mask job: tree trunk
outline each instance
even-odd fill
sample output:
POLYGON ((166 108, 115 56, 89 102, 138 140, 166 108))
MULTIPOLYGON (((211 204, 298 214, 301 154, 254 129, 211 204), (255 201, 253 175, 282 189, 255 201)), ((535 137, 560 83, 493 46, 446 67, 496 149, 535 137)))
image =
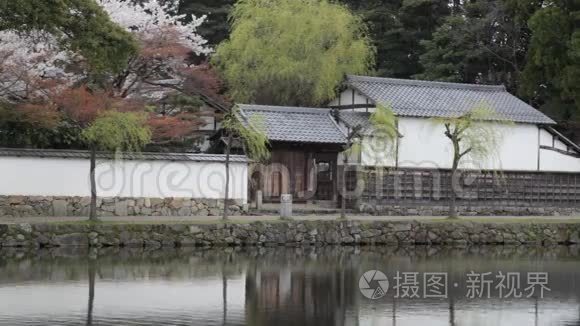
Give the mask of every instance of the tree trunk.
POLYGON ((454 299, 450 294, 449 299, 449 325, 451 326, 455 326, 455 306, 454 299))
POLYGON ((346 184, 346 169, 348 161, 347 153, 343 153, 343 170, 341 176, 341 193, 342 191, 341 198, 341 214, 340 218, 342 219, 346 219, 346 193, 347 189, 346 184))
POLYGON ((90 159, 90 176, 91 198, 89 216, 89 221, 99 221, 97 214, 97 195, 95 175, 96 163, 96 148, 93 146, 91 146, 90 159))
POLYGON ((456 196, 457 196, 455 187, 456 183, 458 166, 458 159, 454 157, 454 160, 451 172, 451 192, 450 197, 449 214, 449 218, 452 219, 456 219, 458 218, 456 202, 456 196))
POLYGON ((227 321, 227 288, 228 284, 227 281, 227 277, 225 273, 225 266, 222 266, 222 302, 223 300, 222 307, 223 308, 222 325, 224 325, 225 326, 227 321))
POLYGON ((224 209, 222 218, 223 220, 227 220, 228 218, 229 204, 229 189, 230 173, 229 169, 230 165, 230 155, 233 138, 233 136, 231 132, 229 132, 226 147, 226 158, 225 165, 226 175, 225 186, 224 205, 224 209))

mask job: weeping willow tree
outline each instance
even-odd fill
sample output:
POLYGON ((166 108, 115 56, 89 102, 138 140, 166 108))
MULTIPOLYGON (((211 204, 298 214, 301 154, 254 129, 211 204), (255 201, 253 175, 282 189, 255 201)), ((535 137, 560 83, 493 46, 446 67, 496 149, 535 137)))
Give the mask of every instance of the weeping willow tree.
POLYGON ((230 160, 231 149, 234 137, 238 138, 243 146, 246 156, 253 161, 260 162, 267 160, 270 156, 269 141, 266 134, 265 123, 262 116, 258 115, 251 116, 249 119, 244 119, 240 113, 238 108, 234 107, 225 117, 222 125, 227 134, 226 153, 226 163, 225 161, 226 173, 225 190, 224 203, 223 220, 228 220, 229 200, 230 160))
POLYGON ((88 126, 82 133, 83 138, 90 149, 90 173, 91 199, 89 216, 89 220, 94 221, 98 221, 96 214, 96 208, 97 194, 95 177, 96 161, 96 151, 121 151, 138 152, 147 144, 151 141, 151 133, 150 128, 146 125, 147 121, 145 114, 111 111, 105 111, 88 126))
POLYGON ((326 0, 239 0, 231 13, 232 29, 229 40, 222 42, 217 48, 213 59, 231 91, 231 96, 236 102, 275 105, 313 106, 321 104, 335 96, 335 91, 342 81, 345 74, 367 74, 373 66, 375 52, 364 23, 345 6, 326 0))
POLYGON ((376 160, 378 158, 384 162, 385 159, 394 156, 394 145, 399 135, 397 124, 397 119, 391 108, 385 105, 377 105, 376 109, 371 115, 369 119, 369 126, 365 127, 361 126, 354 126, 349 132, 347 136, 347 142, 342 156, 344 169, 341 175, 342 198, 341 203, 341 218, 346 220, 346 167, 350 156, 357 156, 361 153, 365 153, 368 155, 374 155, 376 160))
POLYGON ((499 161, 499 149, 503 140, 503 134, 501 129, 501 125, 508 125, 512 123, 497 114, 495 110, 487 106, 483 105, 473 109, 467 113, 457 117, 435 118, 435 123, 442 124, 445 128, 444 134, 451 142, 453 149, 452 153, 451 180, 451 193, 449 209, 449 218, 454 219, 458 218, 456 202, 459 174, 461 166, 467 164, 466 160, 469 158, 471 162, 482 166, 488 160, 499 161))

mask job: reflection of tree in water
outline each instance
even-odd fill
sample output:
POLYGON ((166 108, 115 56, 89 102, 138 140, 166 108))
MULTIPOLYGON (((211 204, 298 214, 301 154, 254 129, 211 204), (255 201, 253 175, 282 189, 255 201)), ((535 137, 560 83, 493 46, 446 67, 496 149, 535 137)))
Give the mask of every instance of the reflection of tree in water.
POLYGON ((96 264, 97 266, 96 258, 92 257, 89 257, 88 266, 88 276, 89 294, 87 314, 87 319, 86 326, 93 326, 93 313, 95 293, 96 264))
MULTIPOLYGON (((177 280, 190 280, 209 277, 221 278, 221 282, 214 282, 215 290, 221 292, 223 311, 212 316, 217 324, 225 325, 239 322, 239 306, 244 303, 246 325, 290 325, 356 325, 359 313, 368 318, 370 302, 362 297, 358 288, 358 281, 363 272, 373 269, 383 270, 391 281, 394 271, 415 271, 421 273, 431 271, 447 271, 451 280, 457 280, 460 286, 449 288, 450 299, 434 306, 432 300, 413 299, 412 303, 447 315, 449 325, 460 325, 467 302, 477 304, 477 300, 465 300, 465 273, 471 270, 479 272, 503 270, 523 273, 534 270, 550 272, 550 286, 560 298, 578 300, 578 286, 580 282, 578 250, 571 247, 541 248, 490 247, 460 249, 432 248, 391 248, 379 247, 345 248, 335 247, 313 248, 184 248, 172 250, 151 251, 130 248, 105 250, 100 249, 88 259, 86 251, 74 253, 65 250, 39 251, 25 256, 18 252, 0 251, 0 284, 15 283, 31 280, 46 282, 81 281, 88 286, 88 301, 86 324, 91 325, 98 323, 93 317, 94 296, 99 296, 98 279, 133 280, 150 279, 177 280), (244 275, 246 291, 244 299, 230 295, 228 303, 228 292, 239 291, 239 283, 229 281, 244 275)), ((392 300, 392 286, 385 298, 372 303, 373 312, 394 325, 409 314, 408 300, 392 300)), ((522 299, 518 303, 527 307, 537 320, 547 313, 543 311, 544 301, 540 300, 535 307, 534 299, 522 299)), ((559 320, 561 326, 580 326, 580 310, 576 319, 575 310, 566 321, 559 320)), ((96 310, 95 318, 102 321, 96 310)))
POLYGON ((285 250, 282 254, 278 253, 275 257, 267 258, 253 264, 248 269, 246 275, 246 320, 249 325, 307 325, 347 325, 347 310, 353 310, 359 297, 358 283, 359 271, 343 256, 339 254, 336 261, 309 261, 309 255, 294 255, 292 250, 285 250), (294 261, 298 256, 302 257, 303 261, 294 261))

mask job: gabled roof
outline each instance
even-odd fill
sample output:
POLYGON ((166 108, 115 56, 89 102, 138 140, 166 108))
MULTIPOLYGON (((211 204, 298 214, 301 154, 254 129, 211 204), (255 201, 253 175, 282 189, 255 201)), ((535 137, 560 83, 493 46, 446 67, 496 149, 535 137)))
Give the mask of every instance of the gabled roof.
MULTIPOLYGON (((99 159, 115 159, 117 158, 125 160, 178 161, 203 162, 225 162, 226 155, 212 154, 180 153, 170 153, 138 152, 124 152, 117 156, 117 153, 109 152, 98 152, 96 156, 99 159)), ((65 150, 43 149, 2 148, 1 148, 0 149, 0 157, 25 157, 48 158, 86 159, 90 159, 90 152, 82 150, 65 150)), ((248 158, 243 155, 230 155, 230 162, 245 163, 249 162, 248 158)))
POLYGON ((427 117, 447 117, 460 116, 479 106, 486 105, 494 109, 501 119, 507 119, 515 122, 541 124, 556 124, 553 120, 516 97, 507 92, 504 86, 480 85, 386 78, 367 77, 348 75, 346 84, 370 99, 375 103, 380 103, 392 106, 393 111, 400 116, 427 117))
POLYGON ((316 108, 289 107, 237 104, 237 106, 245 119, 249 121, 254 117, 258 119, 263 119, 265 129, 269 141, 312 143, 331 144, 346 144, 346 136, 331 115, 331 109, 316 108))

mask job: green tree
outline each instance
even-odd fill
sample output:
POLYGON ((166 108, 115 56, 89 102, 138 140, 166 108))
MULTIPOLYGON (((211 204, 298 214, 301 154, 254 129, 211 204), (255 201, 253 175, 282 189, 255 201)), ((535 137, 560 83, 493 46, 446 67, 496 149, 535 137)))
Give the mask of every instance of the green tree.
POLYGON ((333 97, 345 74, 367 74, 372 67, 374 60, 374 50, 367 35, 367 29, 359 17, 353 14, 344 6, 323 0, 239 0, 231 13, 232 24, 232 32, 229 39, 218 46, 213 60, 227 84, 235 101, 287 105, 319 105, 333 97))
POLYGON ((444 1, 433 0, 341 0, 354 11, 362 16, 365 23, 369 26, 370 34, 377 51, 377 57, 376 66, 377 74, 381 76, 401 78, 408 78, 423 71, 419 61, 419 56, 424 52, 421 41, 430 39, 433 32, 450 12, 448 3, 444 1))
MULTIPOLYGON (((563 110, 573 105, 576 111, 580 110, 580 5, 578 1, 555 0, 549 2, 532 16, 529 21, 530 28, 533 33, 527 57, 527 62, 523 74, 522 93, 533 98, 539 103, 548 103, 550 107, 558 106, 563 110)), ((563 118, 568 118, 572 115, 577 116, 577 112, 571 112, 557 115, 563 118)))
POLYGON ((235 106, 224 118, 222 125, 227 134, 226 152, 226 160, 225 164, 226 172, 224 206, 223 219, 227 221, 229 206, 230 155, 234 137, 238 138, 244 147, 244 151, 249 158, 256 162, 261 162, 267 160, 270 156, 269 141, 266 134, 264 122, 261 116, 257 115, 248 120, 241 115, 235 106))
POLYGON ((371 115, 369 119, 370 124, 368 128, 364 128, 361 126, 354 126, 349 132, 347 136, 347 141, 345 146, 345 150, 342 154, 343 162, 343 170, 340 181, 341 187, 341 219, 346 219, 346 196, 347 192, 346 183, 346 168, 349 157, 353 156, 358 157, 360 152, 364 150, 374 150, 365 146, 365 138, 372 137, 374 143, 382 144, 381 146, 387 156, 396 154, 391 150, 395 148, 392 145, 396 140, 399 135, 397 124, 397 119, 394 113, 390 107, 383 105, 378 105, 375 110, 371 115))
POLYGON ((105 70, 118 71, 125 67, 129 58, 137 52, 138 45, 130 33, 111 21, 108 15, 95 0, 11 0, 9 1, 0 1, 0 30, 12 30, 24 33, 30 33, 36 31, 42 31, 50 34, 57 38, 63 47, 72 51, 80 53, 88 62, 90 67, 97 72, 105 70))
POLYGON ((452 155, 451 180, 451 190, 449 212, 449 218, 454 219, 458 218, 456 203, 460 173, 460 169, 463 161, 468 158, 474 161, 481 162, 499 157, 497 152, 501 144, 503 135, 497 127, 498 123, 509 123, 497 115, 493 109, 486 107, 476 108, 461 116, 444 118, 435 118, 434 120, 437 124, 441 124, 445 127, 444 134, 450 141, 453 147, 452 155), (492 119, 493 123, 489 122, 492 119))
POLYGON ((146 125, 147 117, 143 114, 127 112, 105 111, 98 116, 82 133, 87 145, 90 149, 90 171, 91 199, 89 219, 93 221, 98 220, 96 214, 96 208, 97 194, 95 177, 96 159, 96 155, 97 151, 124 151, 137 152, 151 141, 151 132, 146 125))
POLYGON ((490 84, 505 84, 510 92, 516 93, 521 73, 525 63, 527 49, 530 37, 530 31, 527 25, 527 19, 539 6, 538 2, 518 0, 479 0, 463 3, 459 13, 446 18, 443 24, 434 32, 431 40, 422 41, 426 51, 421 56, 420 61, 424 68, 424 72, 415 76, 420 79, 436 80, 456 82, 490 84))

